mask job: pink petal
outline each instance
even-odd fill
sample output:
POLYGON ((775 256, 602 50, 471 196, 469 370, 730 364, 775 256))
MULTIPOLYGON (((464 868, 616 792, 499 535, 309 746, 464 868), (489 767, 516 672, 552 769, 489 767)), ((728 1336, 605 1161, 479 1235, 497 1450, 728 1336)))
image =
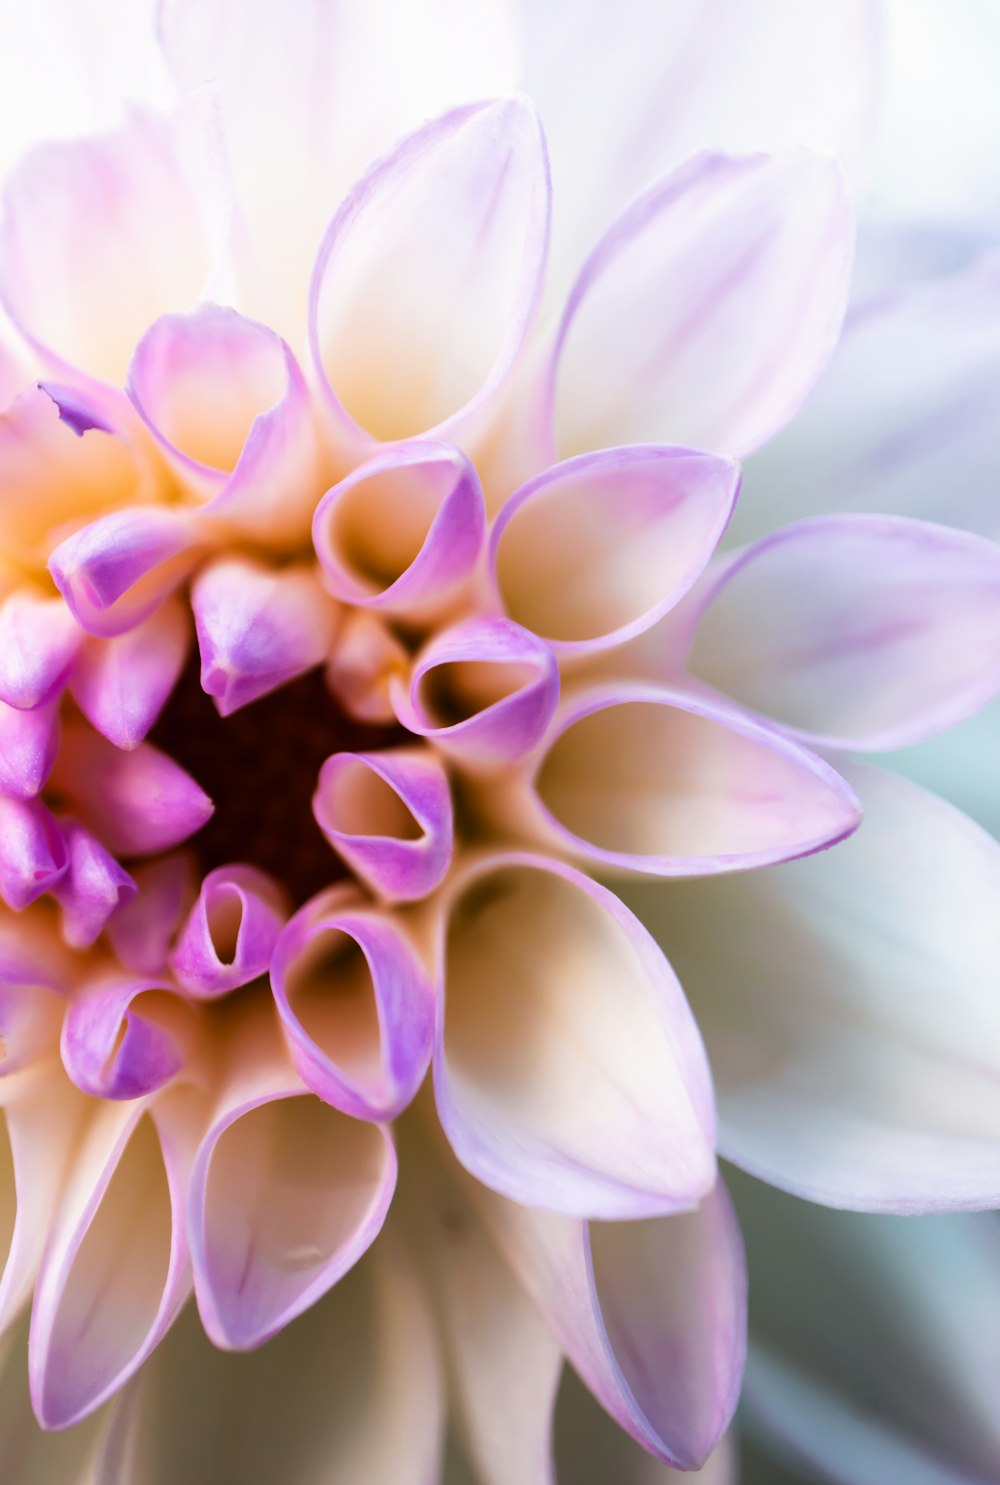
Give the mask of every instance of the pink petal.
POLYGON ((430 750, 391 749, 371 754, 335 753, 322 765, 312 811, 325 836, 359 878, 374 892, 390 901, 412 901, 428 895, 444 878, 453 857, 453 813, 447 772, 430 750))
POLYGON ((202 660, 201 677, 203 689, 213 697, 223 717, 321 663, 326 658, 337 624, 337 610, 323 590, 311 566, 306 563, 274 570, 255 560, 235 556, 219 560, 200 573, 192 588, 192 602, 202 660))
POLYGON ((390 681, 390 691, 397 718, 412 733, 432 740, 442 752, 474 766, 495 767, 520 759, 538 743, 553 716, 558 699, 559 677, 554 657, 543 641, 505 618, 473 617, 437 633, 417 656, 407 689, 399 676, 390 681))
POLYGON ((491 531, 490 556, 496 586, 509 616, 546 639, 556 652, 587 651, 617 644, 651 626, 679 600, 701 572, 725 529, 739 487, 739 470, 733 461, 686 449, 650 446, 608 450, 566 461, 542 473, 509 498, 491 531))
POLYGON ((170 956, 170 965, 180 985, 195 998, 213 998, 247 983, 267 972, 275 944, 287 917, 283 893, 269 877, 252 867, 235 865, 218 869, 206 875, 197 899, 181 929, 178 940, 170 956))
POLYGON ((19 710, 0 701, 0 789, 4 793, 22 799, 29 799, 38 795, 45 783, 53 765, 58 747, 59 735, 57 702, 42 704, 30 710, 19 710))
POLYGON ((115 971, 87 982, 72 1000, 62 1028, 61 1051, 63 1063, 71 1079, 84 1092, 96 1098, 123 1100, 142 1098, 172 1080, 185 1064, 191 1044, 192 1026, 189 1009, 166 983, 139 979, 115 971))
POLYGON ((572 290, 558 335, 552 370, 556 444, 568 454, 621 443, 673 442, 745 455, 791 418, 833 350, 843 315, 853 241, 849 207, 838 167, 829 158, 798 152, 783 156, 700 154, 685 162, 632 204, 594 251, 572 290))
POLYGON ((611 893, 569 867, 540 857, 496 853, 465 869, 442 903, 437 954, 440 982, 434 1080, 439 1116, 458 1159, 482 1182, 518 1202, 582 1216, 619 1219, 685 1209, 698 1201, 714 1182, 714 1121, 710 1081, 698 1033, 672 969, 637 921, 611 893))
POLYGON ((54 697, 61 689, 83 637, 73 617, 61 599, 44 597, 30 588, 22 588, 7 596, 0 605, 0 699, 7 705, 23 709, 34 708, 54 697))
POLYGON ((86 719, 118 748, 131 750, 141 742, 157 719, 184 666, 190 645, 191 627, 186 606, 178 599, 168 599, 161 609, 126 633, 85 644, 74 666, 70 684, 73 697, 86 719))
POLYGON ((166 968, 169 949, 182 919, 196 899, 197 889, 193 864, 185 854, 177 853, 139 864, 133 872, 139 895, 119 909, 108 925, 109 938, 122 965, 136 975, 157 976, 166 968))
POLYGON ((62 929, 64 940, 74 948, 87 948, 94 944, 112 915, 136 897, 136 884, 104 847, 85 829, 73 821, 65 821, 61 827, 68 855, 67 870, 52 890, 62 909, 62 929))
POLYGON ((519 351, 538 299, 548 236, 548 178, 540 126, 528 103, 512 100, 455 109, 413 133, 371 169, 339 208, 320 247, 310 291, 310 340, 316 371, 333 415, 348 438, 398 440, 467 420, 501 384, 519 351))
POLYGON ((290 922, 276 945, 271 965, 271 985, 293 1060, 304 1082, 324 1101, 359 1119, 384 1120, 396 1117, 411 1102, 428 1068, 433 1041, 434 995, 426 974, 404 931, 387 915, 370 910, 348 890, 336 889, 309 902, 290 922))
POLYGON ((46 807, 39 800, 21 800, 0 795, 0 896, 10 908, 20 911, 54 886, 68 869, 68 852, 58 824, 46 807))
POLYGON ((692 671, 756 711, 767 714, 810 741, 852 748, 883 750, 916 742, 963 719, 1000 691, 1000 548, 982 539, 944 527, 892 517, 827 516, 785 527, 732 559, 699 599, 700 620, 689 661, 692 671))

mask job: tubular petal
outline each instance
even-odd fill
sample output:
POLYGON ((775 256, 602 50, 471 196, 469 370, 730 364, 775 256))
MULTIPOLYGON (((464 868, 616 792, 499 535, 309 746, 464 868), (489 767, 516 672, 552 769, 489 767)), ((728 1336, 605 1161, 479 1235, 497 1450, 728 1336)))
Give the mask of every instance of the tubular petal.
POLYGON ((71 1001, 63 1026, 61 1041, 62 1060, 69 1076, 83 1092, 100 1099, 127 1100, 142 1098, 169 1083, 184 1067, 192 1040, 190 1010, 168 985, 113 972, 87 982, 71 1001))
POLYGON ((241 986, 267 972, 273 950, 288 914, 283 892, 267 875, 250 867, 238 865, 216 869, 204 878, 197 899, 181 929, 176 946, 170 956, 170 966, 182 987, 197 999, 209 999, 241 986))

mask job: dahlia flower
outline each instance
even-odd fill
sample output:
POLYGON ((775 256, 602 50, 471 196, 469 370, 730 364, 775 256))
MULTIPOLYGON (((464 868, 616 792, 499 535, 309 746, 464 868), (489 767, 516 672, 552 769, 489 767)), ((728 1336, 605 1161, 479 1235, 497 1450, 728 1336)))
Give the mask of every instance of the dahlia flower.
POLYGON ((6 1448, 24 1481, 541 1481, 737 1478, 731 1435, 746 1335, 744 1250, 715 1154, 810 1202, 892 1213, 984 1208, 1000 1201, 994 998, 1000 848, 952 807, 854 755, 916 744, 969 717, 1000 691, 1000 548, 985 535, 894 511, 809 513, 719 550, 739 497, 742 461, 790 422, 841 334, 852 254, 852 185, 870 131, 873 7, 709 6, 301 5, 162 0, 158 32, 177 96, 101 135, 40 144, 8 176, 0 225, 0 294, 14 331, 0 373, 10 401, 0 428, 0 984, 6 1448))

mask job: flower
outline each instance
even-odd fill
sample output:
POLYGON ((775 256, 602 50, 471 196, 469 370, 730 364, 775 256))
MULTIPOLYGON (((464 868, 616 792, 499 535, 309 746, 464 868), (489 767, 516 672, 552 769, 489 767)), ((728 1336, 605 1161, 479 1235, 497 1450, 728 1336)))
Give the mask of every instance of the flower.
POLYGON ((996 1204, 991 998, 983 981, 999 855, 952 809, 849 757, 930 738, 1000 692, 1000 550, 987 539, 902 516, 817 515, 720 554, 746 457, 789 422, 822 370, 841 331, 853 239, 842 168, 799 139, 859 154, 866 134, 869 7, 844 7, 820 41, 829 75, 855 84, 802 100, 777 55, 746 61, 736 43, 666 126, 595 128, 577 100, 621 81, 653 113, 664 79, 702 65, 707 11, 684 39, 653 13, 633 30, 597 6, 590 21, 623 58, 530 71, 564 46, 568 12, 368 7, 362 20, 317 2, 296 13, 170 0, 159 27, 183 94, 170 112, 135 111, 115 133, 40 146, 9 177, 0 232, 0 292, 20 339, 3 378, 20 387, 0 427, 0 988, 9 1247, 0 1311, 12 1325, 33 1292, 27 1349, 31 1408, 56 1443, 26 1428, 25 1458, 107 1479, 305 1477, 319 1459, 347 1480, 436 1479, 449 1449, 486 1482, 548 1477, 557 1386, 567 1358, 588 1388, 564 1407, 614 1419, 608 1456, 626 1469, 701 1466, 725 1479, 746 1332, 743 1252, 715 1153, 812 1200, 885 1212, 996 1204), (426 70, 411 66, 412 18, 441 45, 426 70), (514 95, 519 13, 535 105, 514 95))

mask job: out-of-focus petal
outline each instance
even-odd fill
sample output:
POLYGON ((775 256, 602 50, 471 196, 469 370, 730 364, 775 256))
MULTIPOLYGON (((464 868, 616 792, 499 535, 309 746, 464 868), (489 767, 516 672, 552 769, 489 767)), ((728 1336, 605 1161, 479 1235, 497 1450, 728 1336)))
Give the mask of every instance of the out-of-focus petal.
POLYGON ((176 978, 190 996, 207 999, 229 992, 267 972, 275 944, 288 914, 282 890, 262 872, 248 866, 234 865, 209 872, 202 882, 198 897, 181 929, 169 961, 176 978))
POLYGON ((759 713, 772 717, 811 742, 860 750, 883 750, 916 742, 965 718, 1000 691, 1000 546, 950 528, 891 517, 833 515, 787 526, 731 559, 695 602, 697 629, 689 661, 692 672, 759 713))
POLYGON ((391 677, 405 674, 409 665, 409 657, 404 645, 382 620, 372 613, 354 609, 348 611, 327 664, 325 674, 327 687, 349 715, 369 723, 391 723, 395 715, 390 695, 391 677))
POLYGON ((66 844, 58 824, 44 804, 36 799, 24 800, 0 795, 0 896, 9 907, 19 911, 51 889, 66 872, 69 858, 66 844))
POLYGON ((66 605, 58 598, 49 598, 29 587, 10 593, 0 606, 0 700, 11 706, 24 709, 34 708, 53 697, 61 689, 83 637, 66 605))
POLYGON ((1000 1111, 996 1096, 1000 1021, 994 971, 1000 949, 1000 846, 951 807, 898 777, 853 765, 847 771, 865 806, 865 817, 854 839, 819 857, 739 879, 660 886, 626 884, 623 895, 670 954, 705 1035, 720 1105, 720 1150, 742 1167, 793 1193, 835 1206, 901 1212, 996 1206, 1000 1200, 1000 1111))
POLYGON ((1000 699, 990 704, 975 716, 918 746, 887 755, 881 761, 915 782, 947 799, 1000 840, 1000 790, 997 786, 997 761, 1000 757, 1000 699))
POLYGON ((636 1217, 692 1207, 712 1185, 714 1126, 711 1088, 698 1031, 671 968, 641 926, 611 893, 569 867, 537 857, 502 853, 486 857, 459 875, 440 909, 438 959, 441 982, 433 1081, 441 1120, 459 1160, 481 1181, 519 1202, 582 1216, 609 1218, 636 1217))
POLYGON ((235 556, 220 559, 201 572, 192 587, 192 602, 201 656, 202 687, 212 698, 223 717, 315 667, 326 658, 337 623, 337 609, 323 589, 312 567, 305 563, 274 570, 254 559, 235 556))
POLYGON ((72 614, 84 629, 97 636, 115 636, 135 627, 155 611, 188 574, 199 556, 199 535, 192 513, 176 508, 138 506, 100 518, 59 544, 49 559, 50 571, 72 614))
POLYGON ((119 749, 134 749, 151 729, 182 671, 191 642, 191 626, 186 605, 178 599, 168 599, 161 609, 124 634, 85 643, 74 665, 70 684, 73 698, 88 721, 119 749))
POLYGON ((522 343, 539 296, 548 238, 548 167, 539 122, 528 103, 512 100, 464 107, 447 114, 407 138, 367 174, 339 208, 320 248, 310 291, 310 339, 315 366, 331 412, 347 438, 401 439, 468 420, 504 379, 522 343))
POLYGON ((638 198, 595 249, 571 292, 558 336, 551 374, 556 446, 565 455, 622 443, 674 442, 744 455, 790 420, 833 350, 843 317, 853 242, 851 215, 842 180, 833 160, 798 151, 786 156, 700 154, 638 198))
POLYGON ((38 795, 49 775, 57 752, 59 735, 57 703, 44 703, 30 710, 18 709, 0 701, 0 792, 20 799, 30 799, 38 795))
POLYGON ((108 925, 109 938, 122 965, 137 975, 158 975, 166 966, 169 948, 181 920, 196 899, 197 887, 193 863, 182 853, 155 858, 134 868, 133 875, 139 894, 115 914, 108 925))
POLYGON ((136 898, 136 883, 94 836, 75 821, 68 820, 62 823, 61 830, 68 857, 66 871, 54 886, 53 892, 62 909, 62 929, 64 940, 74 948, 88 948, 97 940, 112 915, 136 898))

